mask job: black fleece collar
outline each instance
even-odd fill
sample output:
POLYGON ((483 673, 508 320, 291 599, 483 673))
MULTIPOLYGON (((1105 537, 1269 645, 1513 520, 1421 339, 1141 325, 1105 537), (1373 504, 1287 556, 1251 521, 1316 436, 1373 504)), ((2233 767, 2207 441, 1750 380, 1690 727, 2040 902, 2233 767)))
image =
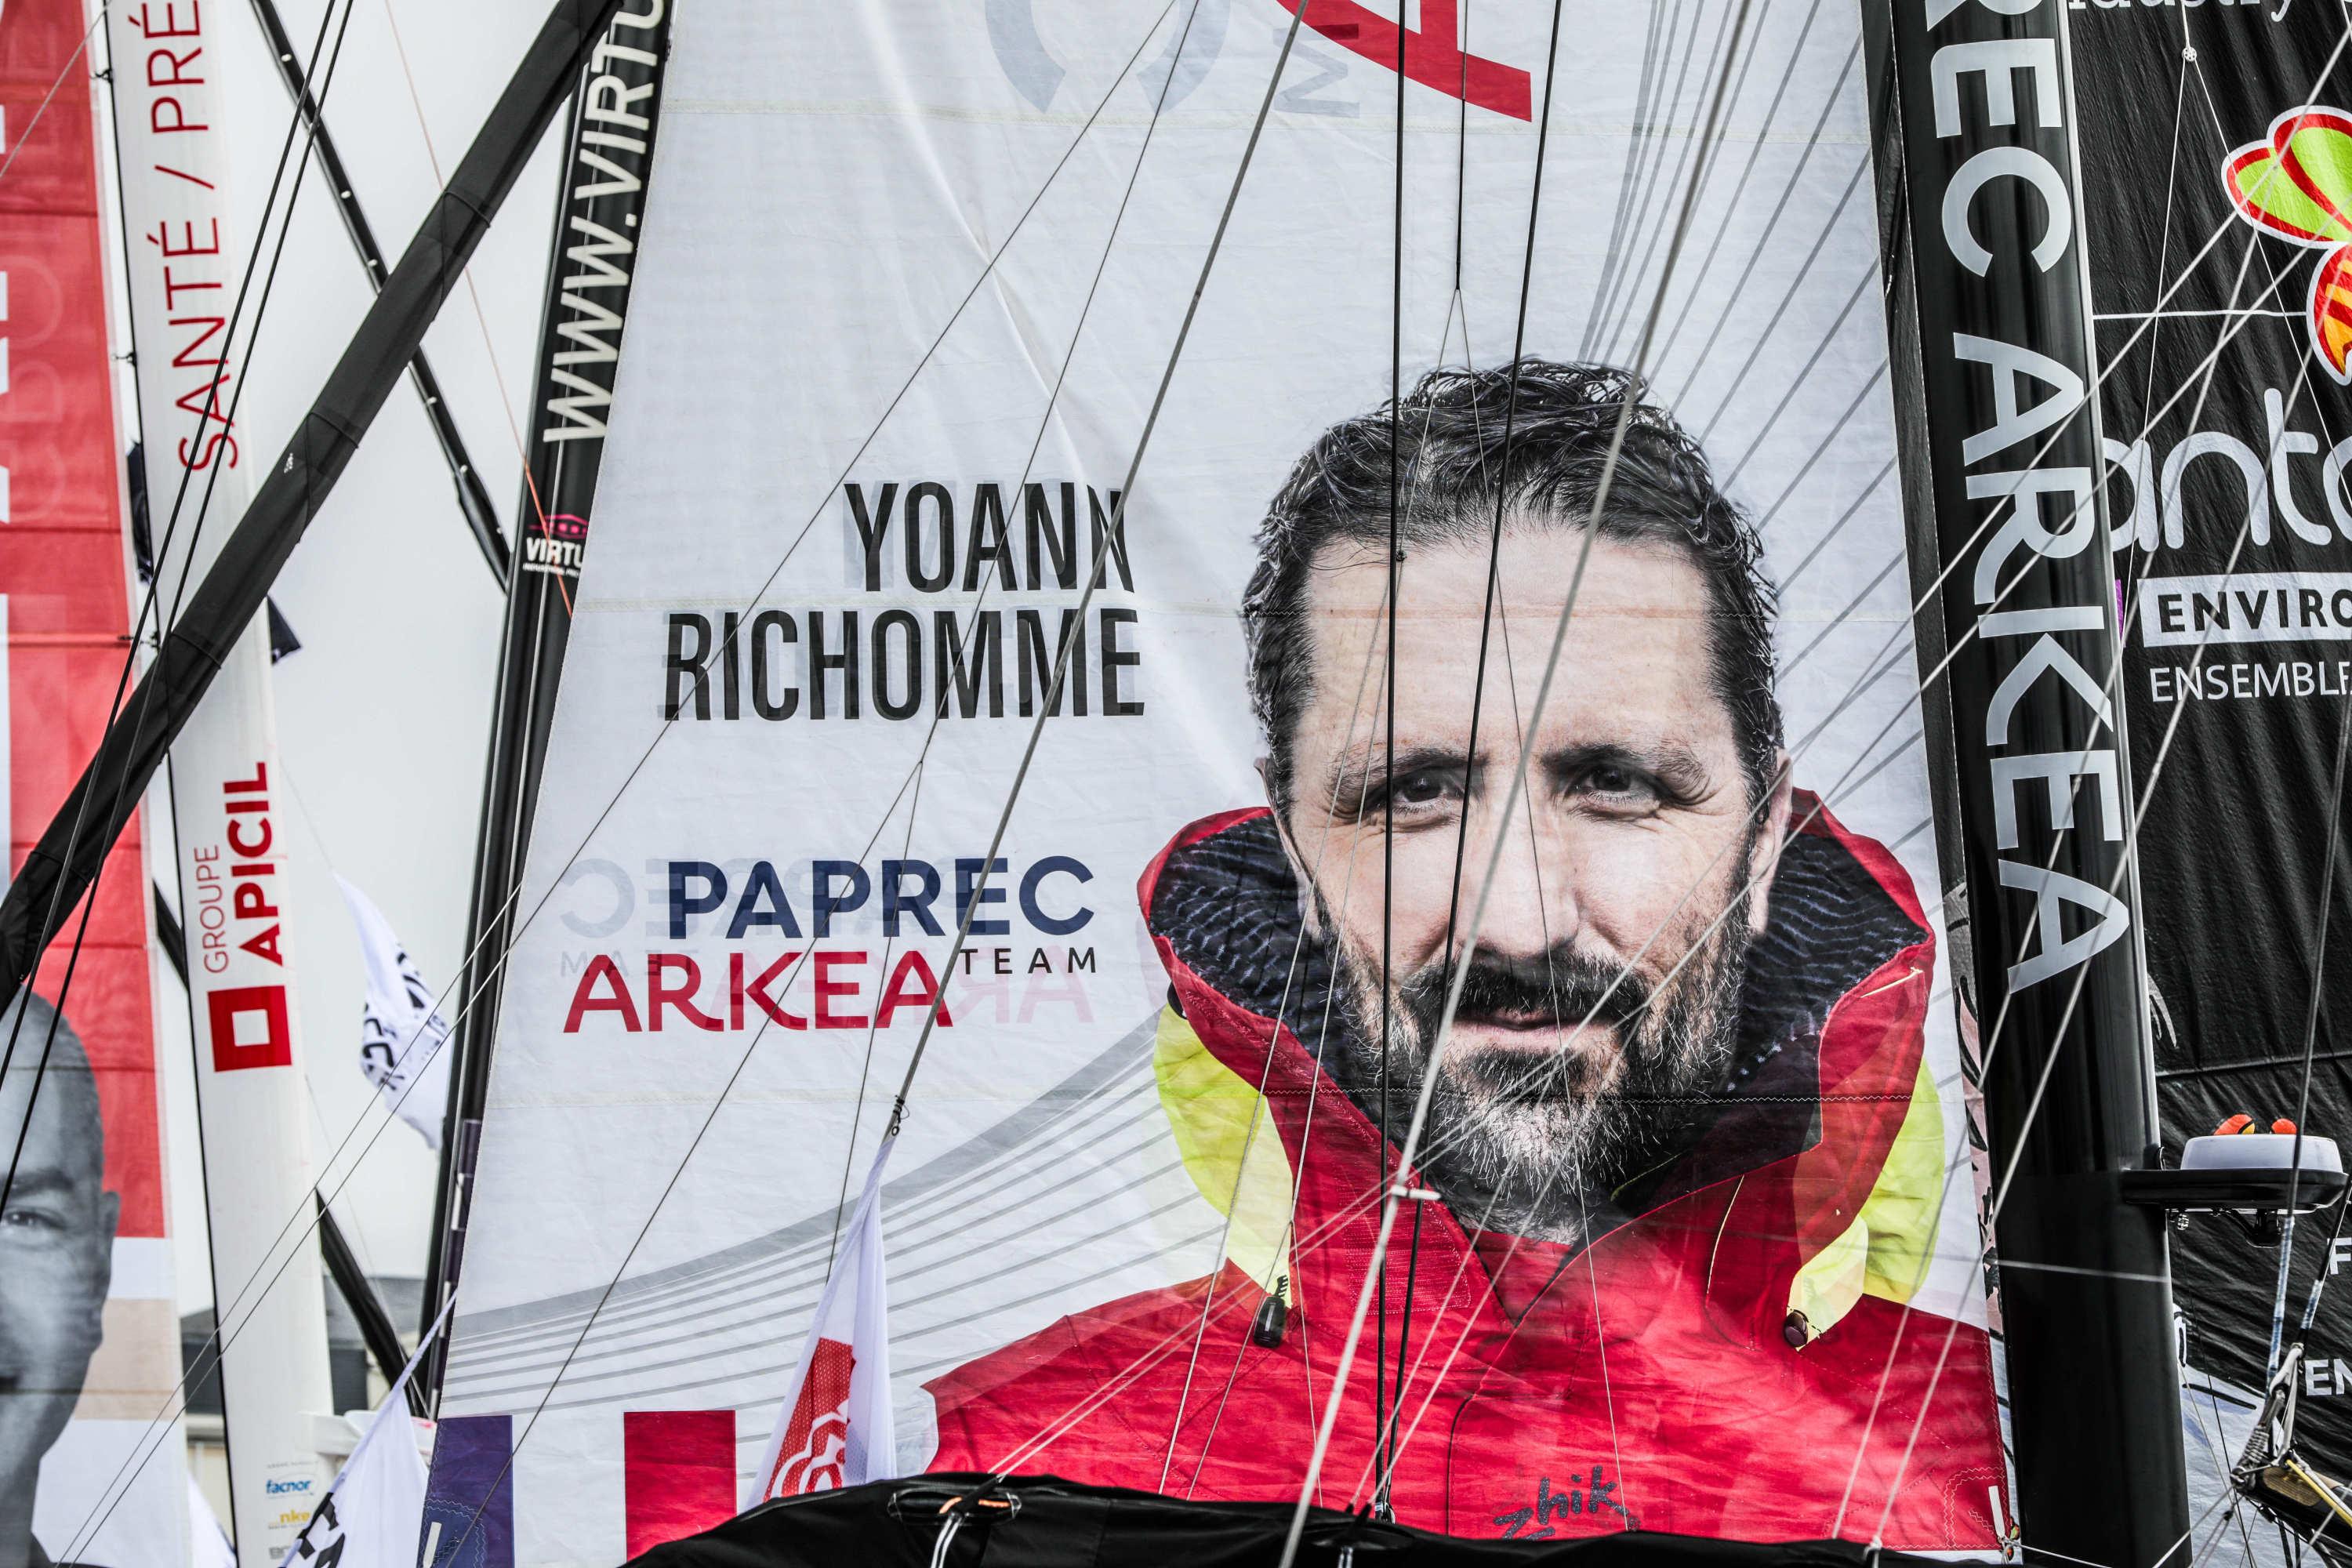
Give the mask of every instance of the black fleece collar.
MULTIPOLYGON (((1926 932, 1846 847, 1829 836, 1798 833, 1785 842, 1773 881, 1767 928, 1751 943, 1741 995, 1738 1049, 1710 1121, 1685 1154, 1616 1194, 1629 1213, 1645 1212, 1708 1184, 1809 1149, 1819 1138, 1821 1030, 1837 1001, 1926 932)), ((1270 816, 1251 816, 1171 853, 1154 886, 1146 919, 1153 933, 1171 942, 1178 961, 1220 994, 1251 1013, 1281 1022, 1318 1063, 1349 1024, 1329 947, 1303 931, 1297 885, 1270 816)))

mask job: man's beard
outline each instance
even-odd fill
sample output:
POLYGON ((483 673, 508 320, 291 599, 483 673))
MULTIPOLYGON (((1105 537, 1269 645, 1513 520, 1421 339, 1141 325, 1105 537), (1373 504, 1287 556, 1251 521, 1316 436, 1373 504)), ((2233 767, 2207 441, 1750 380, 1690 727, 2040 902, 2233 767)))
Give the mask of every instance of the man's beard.
MULTIPOLYGON (((1449 1037, 1415 1163, 1465 1225, 1555 1239, 1582 1238, 1591 1227, 1593 1203, 1687 1148, 1706 1126, 1735 1054, 1740 991, 1750 937, 1743 909, 1729 910, 1659 986, 1565 943, 1528 959, 1474 953, 1456 1018, 1543 1016, 1553 1026, 1526 1031, 1526 1047, 1484 1047, 1449 1037)), ((1388 1012, 1387 1124, 1391 1140, 1403 1142, 1456 965, 1449 959, 1404 978, 1388 1012)), ((1381 1003, 1377 953, 1338 955, 1351 1026, 1341 1045, 1344 1087, 1377 1121, 1381 1104, 1381 1003)))

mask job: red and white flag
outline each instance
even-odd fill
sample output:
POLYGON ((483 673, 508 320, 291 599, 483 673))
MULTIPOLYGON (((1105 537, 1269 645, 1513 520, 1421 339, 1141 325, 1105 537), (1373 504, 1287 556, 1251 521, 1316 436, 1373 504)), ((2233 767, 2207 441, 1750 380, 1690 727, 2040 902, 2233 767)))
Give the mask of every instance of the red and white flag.
POLYGON ((890 1389, 885 1261, 879 1205, 881 1177, 895 1139, 886 1139, 877 1151, 831 1277, 826 1284, 745 1506, 781 1497, 854 1486, 898 1474, 890 1389))

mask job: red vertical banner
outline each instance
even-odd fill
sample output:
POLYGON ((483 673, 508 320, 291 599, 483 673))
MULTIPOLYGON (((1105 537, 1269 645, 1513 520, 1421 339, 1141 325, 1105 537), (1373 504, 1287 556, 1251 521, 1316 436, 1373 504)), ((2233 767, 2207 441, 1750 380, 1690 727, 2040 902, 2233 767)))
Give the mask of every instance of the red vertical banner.
POLYGON ((630 1411, 623 1414, 624 1483, 627 1552, 633 1557, 664 1542, 699 1532, 730 1518, 736 1511, 736 1420, 732 1409, 680 1411, 630 1411))
MULTIPOLYGON (((184 1560, 184 1484, 177 1445, 166 1445, 130 1479, 131 1492, 108 1514, 102 1492, 177 1384, 177 1328, 163 1183, 144 859, 136 820, 110 851, 67 990, 70 942, 60 939, 40 965, 21 1030, 0 1020, 0 1049, 14 1034, 14 1055, 0 1088, 0 1133, 25 1140, 18 1176, 53 1164, 54 1225, 0 1230, 0 1351, 40 1361, 52 1392, 0 1394, 27 1403, 28 1420, 0 1419, 0 1486, 32 1490, 32 1532, 51 1558, 99 1563, 184 1560), (62 1284, 47 1292, 12 1287, 44 1272, 62 1284), (47 1004, 63 996, 62 1024, 51 1034, 47 1004), (102 1162, 76 1156, 100 1145, 102 1162)), ((91 96, 89 22, 77 0, 12 0, 0 20, 0 616, 5 616, 5 783, 12 874, 65 797, 104 731, 121 674, 129 622, 120 442, 111 385, 107 279, 91 96)), ((19 1544, 0 1539, 0 1559, 19 1544)))

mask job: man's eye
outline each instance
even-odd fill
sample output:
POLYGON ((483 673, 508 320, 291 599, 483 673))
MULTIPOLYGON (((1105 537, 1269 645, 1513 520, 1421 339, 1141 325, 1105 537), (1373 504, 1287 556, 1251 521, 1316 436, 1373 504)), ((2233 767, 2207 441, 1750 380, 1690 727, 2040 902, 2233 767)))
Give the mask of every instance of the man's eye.
POLYGON ((1636 769, 1622 765, 1601 764, 1588 771, 1579 783, 1579 793, 1612 810, 1637 811, 1653 809, 1661 803, 1661 792, 1654 781, 1636 769))
POLYGON ((46 1231, 58 1228, 58 1222, 54 1215, 36 1208, 13 1206, 5 1211, 0 1211, 0 1228, 46 1231))
MULTIPOLYGON (((1457 768, 1429 767, 1398 774, 1390 797, 1395 813, 1430 813, 1459 800, 1463 794, 1461 773, 1457 768)), ((1375 814, 1381 809, 1377 796, 1369 804, 1375 814)))
POLYGON ((1440 802, 1451 793, 1451 780, 1433 772, 1410 775, 1397 784, 1395 797, 1401 805, 1429 805, 1440 802))

